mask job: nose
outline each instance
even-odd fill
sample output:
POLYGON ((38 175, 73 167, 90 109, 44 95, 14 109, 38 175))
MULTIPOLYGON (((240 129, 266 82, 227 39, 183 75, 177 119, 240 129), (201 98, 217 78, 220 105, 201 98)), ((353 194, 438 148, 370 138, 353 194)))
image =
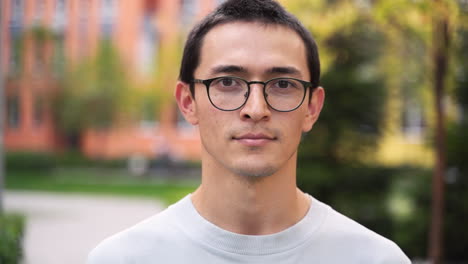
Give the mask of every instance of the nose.
POLYGON ((263 93, 263 85, 259 84, 250 84, 250 93, 248 97, 247 101, 240 111, 241 119, 244 120, 251 120, 255 122, 264 121, 268 120, 271 116, 271 112, 265 99, 263 93))

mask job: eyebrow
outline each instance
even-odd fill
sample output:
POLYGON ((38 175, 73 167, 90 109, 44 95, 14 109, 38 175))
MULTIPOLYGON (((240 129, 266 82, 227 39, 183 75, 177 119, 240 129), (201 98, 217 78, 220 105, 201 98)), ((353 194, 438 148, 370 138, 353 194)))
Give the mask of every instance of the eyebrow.
POLYGON ((215 67, 211 70, 211 74, 216 75, 216 74, 225 73, 247 73, 247 69, 244 68, 244 67, 236 65, 221 65, 215 67))
POLYGON ((266 71, 266 73, 271 74, 289 74, 301 76, 301 74, 299 70, 293 67, 272 67, 266 71))
MULTIPOLYGON (((244 73, 242 74, 248 73, 248 70, 244 67, 236 65, 220 65, 215 67, 211 70, 211 74, 214 75, 222 73, 226 73, 230 74, 235 73, 244 73)), ((287 74, 301 76, 301 72, 296 68, 294 67, 271 67, 264 72, 267 74, 287 74)))

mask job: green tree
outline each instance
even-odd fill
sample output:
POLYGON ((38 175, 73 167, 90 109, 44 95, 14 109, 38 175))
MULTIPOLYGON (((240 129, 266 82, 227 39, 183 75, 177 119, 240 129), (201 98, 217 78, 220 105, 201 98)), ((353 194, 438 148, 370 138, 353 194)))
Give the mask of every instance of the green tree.
POLYGON ((107 129, 128 113, 129 99, 129 84, 126 71, 111 43, 107 41, 103 41, 100 45, 95 57, 80 63, 70 69, 65 73, 60 90, 56 99, 55 115, 59 129, 66 135, 67 140, 71 147, 78 147, 79 141, 83 131, 88 128, 103 129, 107 129))
POLYGON ((325 41, 328 52, 333 52, 335 56, 328 68, 323 74, 321 82, 326 91, 327 97, 319 122, 315 126, 313 131, 305 136, 301 154, 301 158, 312 160, 320 157, 337 164, 355 161, 361 161, 376 144, 381 131, 381 123, 385 102, 385 88, 381 77, 375 69, 377 55, 380 51, 382 39, 381 33, 367 18, 356 20, 351 24, 332 35, 325 41))
POLYGON ((456 48, 453 65, 454 72, 454 83, 456 100, 460 107, 459 117, 450 123, 448 128, 447 161, 448 169, 446 191, 446 215, 444 229, 445 235, 444 242, 445 246, 444 251, 447 257, 454 261, 464 261, 468 260, 468 254, 466 253, 467 243, 452 243, 460 237, 468 237, 468 231, 463 227, 464 223, 464 219, 468 219, 468 142, 466 139, 466 131, 468 131, 468 22, 468 4, 463 5, 460 1, 461 9, 460 22, 461 24, 457 31, 455 42, 456 48))
POLYGON ((357 7, 348 1, 309 1, 298 0, 288 2, 288 8, 300 18, 308 29, 312 32, 319 46, 322 64, 322 75, 321 84, 326 90, 326 101, 319 120, 312 131, 304 137, 299 156, 300 160, 307 161, 319 160, 336 164, 363 161, 375 146, 380 135, 385 103, 385 95, 386 91, 381 74, 378 70, 379 54, 383 52, 381 47, 384 35, 374 23, 366 10, 357 7))
POLYGON ((300 163, 298 183, 303 189, 312 193, 377 231, 395 239, 411 257, 423 257, 429 255, 436 261, 438 253, 428 253, 428 235, 430 227, 431 199, 430 175, 428 171, 415 168, 397 168, 387 169, 370 166, 366 163, 355 163, 366 159, 373 151, 383 133, 398 133, 403 122, 402 113, 406 105, 417 104, 423 109, 429 136, 428 144, 435 149, 435 127, 443 128, 443 120, 436 126, 436 113, 445 118, 439 103, 456 88, 458 98, 457 103, 462 106, 462 118, 450 127, 447 163, 449 168, 446 178, 454 182, 447 185, 443 251, 447 260, 464 261, 468 258, 464 250, 468 245, 456 239, 466 215, 466 168, 467 147, 462 138, 466 131, 467 74, 465 34, 468 23, 466 1, 427 0, 417 1, 395 0, 361 1, 347 1, 343 0, 323 1, 294 0, 285 2, 293 13, 297 14, 317 39, 323 64, 322 84, 326 91, 327 97, 322 116, 311 132, 305 136, 299 157, 300 163), (398 219, 385 206, 396 196, 403 195, 412 206, 411 216, 398 219))
POLYGON ((356 6, 350 1, 298 1, 287 2, 291 11, 296 14, 315 37, 319 47, 323 67, 321 83, 326 92, 326 101, 320 117, 313 130, 304 136, 299 152, 298 185, 303 190, 332 205, 333 207, 379 233, 391 237, 393 233, 393 224, 387 202, 395 169, 366 165, 366 161, 376 147, 381 134, 385 111, 387 90, 384 79, 385 75, 381 70, 381 56, 384 52, 385 36, 380 27, 376 24, 367 7, 356 6))

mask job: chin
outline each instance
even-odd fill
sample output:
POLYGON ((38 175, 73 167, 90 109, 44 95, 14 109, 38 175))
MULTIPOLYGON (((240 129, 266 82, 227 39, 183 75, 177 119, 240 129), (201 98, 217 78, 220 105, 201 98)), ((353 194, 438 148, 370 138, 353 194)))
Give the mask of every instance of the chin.
POLYGON ((277 170, 278 169, 272 166, 239 166, 236 168, 232 170, 238 175, 242 176, 242 177, 258 179, 267 177, 273 175, 277 170))

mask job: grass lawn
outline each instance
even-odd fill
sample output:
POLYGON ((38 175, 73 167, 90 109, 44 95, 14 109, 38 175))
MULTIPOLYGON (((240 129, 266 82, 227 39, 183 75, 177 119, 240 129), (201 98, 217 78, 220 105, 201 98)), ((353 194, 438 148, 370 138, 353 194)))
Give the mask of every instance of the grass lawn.
POLYGON ((194 191, 198 185, 197 180, 173 180, 154 177, 148 177, 140 178, 130 176, 123 170, 99 169, 55 169, 51 171, 11 171, 6 173, 6 190, 24 190, 69 193, 84 193, 96 195, 111 195, 141 197, 158 199, 168 205, 177 201, 189 193, 194 191))

